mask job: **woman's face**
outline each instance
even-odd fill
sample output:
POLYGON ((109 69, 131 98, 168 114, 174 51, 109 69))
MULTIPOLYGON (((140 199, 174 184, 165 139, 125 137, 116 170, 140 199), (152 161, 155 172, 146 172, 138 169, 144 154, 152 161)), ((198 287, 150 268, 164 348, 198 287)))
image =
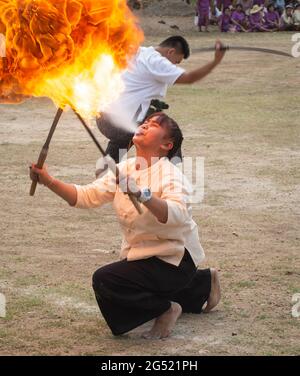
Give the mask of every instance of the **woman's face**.
POLYGON ((168 137, 167 130, 158 123, 159 117, 155 116, 146 120, 137 130, 133 138, 134 145, 138 146, 143 149, 152 150, 156 155, 158 151, 163 150, 165 146, 170 150, 173 145, 172 141, 168 137))
POLYGON ((274 6, 272 5, 270 5, 269 10, 271 12, 275 11, 274 10, 274 6))
POLYGON ((241 5, 237 5, 237 8, 236 8, 238 12, 241 12, 242 10, 243 9, 241 5))

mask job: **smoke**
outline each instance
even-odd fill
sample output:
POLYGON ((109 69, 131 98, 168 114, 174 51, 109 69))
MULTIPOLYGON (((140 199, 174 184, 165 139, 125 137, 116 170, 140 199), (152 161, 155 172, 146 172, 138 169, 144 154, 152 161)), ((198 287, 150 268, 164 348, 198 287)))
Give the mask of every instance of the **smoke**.
POLYGON ((118 109, 117 111, 106 113, 107 116, 112 124, 130 133, 135 133, 135 132, 137 128, 137 123, 132 120, 132 118, 126 110, 122 109, 118 109))

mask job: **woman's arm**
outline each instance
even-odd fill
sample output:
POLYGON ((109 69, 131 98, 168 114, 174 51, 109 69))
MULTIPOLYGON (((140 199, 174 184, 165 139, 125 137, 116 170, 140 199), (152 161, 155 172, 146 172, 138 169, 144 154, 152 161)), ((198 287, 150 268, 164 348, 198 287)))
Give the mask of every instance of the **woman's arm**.
POLYGON ((46 168, 38 169, 34 163, 31 167, 30 176, 33 181, 37 175, 39 179, 39 183, 45 185, 52 191, 69 203, 69 205, 79 208, 94 208, 99 207, 114 200, 116 189, 116 182, 113 173, 109 172, 101 178, 89 184, 81 186, 65 183, 56 179, 49 175, 46 168))
MULTIPOLYGON (((189 193, 187 187, 185 186, 183 176, 182 178, 176 177, 167 173, 162 177, 162 196, 159 197, 152 195, 151 199, 142 204, 157 218, 157 220, 163 224, 170 223, 178 223, 185 222, 187 215, 188 215, 186 203, 189 193)), ((138 199, 141 194, 140 188, 136 184, 134 179, 128 176, 119 181, 121 190, 125 193, 130 193, 138 199)))
POLYGON ((41 169, 37 168, 35 164, 32 164, 30 168, 30 176, 32 180, 36 180, 37 177, 39 183, 44 185, 63 199, 68 202, 70 206, 75 206, 77 199, 77 191, 74 185, 65 183, 59 180, 52 177, 48 172, 46 166, 41 169))
POLYGON ((163 223, 167 223, 168 219, 168 205, 166 200, 153 196, 152 196, 150 200, 144 203, 144 206, 148 208, 151 213, 156 217, 159 222, 163 223))

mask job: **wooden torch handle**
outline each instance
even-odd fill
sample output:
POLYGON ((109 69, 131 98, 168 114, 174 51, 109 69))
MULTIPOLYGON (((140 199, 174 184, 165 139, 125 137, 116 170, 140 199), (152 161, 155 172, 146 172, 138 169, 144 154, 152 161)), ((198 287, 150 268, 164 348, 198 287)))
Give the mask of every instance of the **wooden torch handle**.
POLYGON ((142 211, 140 203, 135 196, 129 195, 129 197, 132 203, 136 209, 137 211, 140 215, 143 214, 143 211, 142 211))
MULTIPOLYGON (((36 167, 40 169, 42 168, 47 157, 48 152, 48 148, 47 147, 43 147, 40 153, 36 167)), ((38 180, 38 177, 36 177, 36 180, 32 181, 31 187, 30 190, 30 196, 33 196, 35 193, 36 188, 38 180)))

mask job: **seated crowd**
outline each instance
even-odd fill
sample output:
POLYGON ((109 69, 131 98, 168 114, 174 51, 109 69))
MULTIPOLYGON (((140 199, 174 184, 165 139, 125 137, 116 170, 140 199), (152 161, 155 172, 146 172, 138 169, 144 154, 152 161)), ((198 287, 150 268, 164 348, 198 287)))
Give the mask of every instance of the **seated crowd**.
POLYGON ((267 0, 218 0, 214 1, 206 0, 198 0, 197 5, 198 25, 199 31, 203 30, 208 31, 208 24, 217 24, 221 32, 251 32, 294 31, 300 31, 300 0, 277 0, 273 1, 267 0))

